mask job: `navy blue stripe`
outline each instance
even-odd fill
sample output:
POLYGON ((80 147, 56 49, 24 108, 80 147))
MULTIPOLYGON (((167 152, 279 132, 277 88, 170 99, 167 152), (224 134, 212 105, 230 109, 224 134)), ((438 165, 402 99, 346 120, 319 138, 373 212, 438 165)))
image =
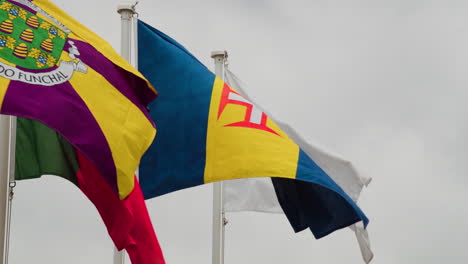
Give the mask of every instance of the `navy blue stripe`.
POLYGON ((139 36, 139 69, 146 78, 151 82, 160 95, 150 106, 150 114, 158 129, 155 141, 143 157, 140 166, 140 183, 145 199, 151 198, 174 191, 203 184, 206 155, 206 135, 210 101, 215 75, 196 59, 182 46, 162 33, 139 20, 138 26, 139 36))
POLYGON ((316 238, 321 238, 337 230, 348 226, 362 220, 366 226, 369 220, 351 199, 326 173, 301 150, 299 156, 298 166, 296 179, 271 178, 280 204, 295 232, 299 232, 305 229, 309 228, 316 238))

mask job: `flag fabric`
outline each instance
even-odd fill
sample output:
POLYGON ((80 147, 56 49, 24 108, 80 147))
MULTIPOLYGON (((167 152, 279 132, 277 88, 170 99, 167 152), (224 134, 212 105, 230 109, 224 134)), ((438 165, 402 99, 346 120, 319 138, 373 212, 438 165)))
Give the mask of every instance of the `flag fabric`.
POLYGON ((277 194, 280 203, 295 231, 309 228, 318 239, 336 230, 360 221, 367 225, 368 219, 352 199, 269 118, 264 112, 260 111, 239 93, 230 87, 212 73, 183 47, 165 34, 140 21, 138 25, 139 61, 139 69, 159 92, 158 101, 150 105, 150 115, 158 125, 158 136, 143 157, 140 166, 140 181, 145 198, 150 198, 174 191, 206 183, 241 178, 264 177, 272 177, 283 186, 282 192, 277 194), (291 201, 296 207, 286 207, 291 201), (308 184, 295 184, 300 181, 307 182, 308 184))
MULTIPOLYGON (((280 184, 273 184, 274 179, 268 178, 249 178, 226 181, 223 185, 223 204, 225 212, 253 211, 271 213, 284 213, 276 194, 282 190, 275 191, 275 188, 285 188, 280 184)), ((276 119, 268 112, 268 116, 295 142, 351 197, 356 203, 362 190, 362 189, 370 183, 371 178, 363 176, 358 171, 352 163, 328 151, 321 147, 309 143, 302 137, 289 125, 276 119)), ((372 260, 373 256, 367 231, 360 222, 349 227, 355 232, 364 262, 368 263, 372 260)), ((243 94, 247 100, 260 107, 249 95, 240 79, 226 67, 225 72, 225 77, 226 83, 236 90, 243 94)), ((296 184, 309 184, 305 182, 299 182, 296 184)))
POLYGON ((0 0, 0 114, 19 116, 16 166, 18 179, 37 177, 44 174, 55 174, 66 178, 75 183, 84 192, 97 208, 117 248, 128 250, 133 262, 148 264, 164 263, 144 202, 142 194, 134 175, 142 156, 154 138, 156 130, 147 110, 147 105, 158 95, 150 83, 134 68, 115 52, 109 44, 47 0, 0 0), (36 125, 27 123, 23 118, 35 120, 36 125))
POLYGON ((134 173, 142 156, 154 138, 156 131, 145 106, 156 97, 156 92, 140 73, 116 53, 109 44, 47 0, 0 0, 0 113, 38 120, 59 133, 89 160, 95 165, 114 192, 124 199, 134 190, 134 173))
POLYGON ((147 211, 142 193, 136 178, 134 177, 134 189, 125 200, 120 200, 113 190, 107 183, 95 166, 78 150, 59 134, 37 121, 18 117, 17 122, 15 172, 15 180, 22 180, 38 178, 44 175, 56 175, 66 179, 78 186, 95 206, 101 216, 114 243, 119 250, 126 249, 132 262, 136 264, 164 264, 164 259, 149 216, 147 211))

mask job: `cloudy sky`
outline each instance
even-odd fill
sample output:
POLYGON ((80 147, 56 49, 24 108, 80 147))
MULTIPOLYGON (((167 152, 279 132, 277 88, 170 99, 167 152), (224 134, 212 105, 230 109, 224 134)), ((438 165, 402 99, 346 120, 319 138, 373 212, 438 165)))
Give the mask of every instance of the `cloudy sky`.
MULTIPOLYGON (((369 232, 377 264, 468 263, 468 196, 467 192, 468 108, 468 2, 451 0, 241 0, 159 1, 143 0, 138 7, 141 19, 167 33, 180 42, 209 67, 213 68, 210 51, 225 48, 229 53, 230 68, 245 82, 252 96, 279 119, 286 120, 310 141, 327 147, 347 158, 374 180, 363 193, 359 203, 370 219, 369 232)), ((10 264, 30 263, 112 263, 113 246, 95 209, 76 187, 55 176, 18 183, 13 210, 10 264)), ((316 241, 310 232, 294 233, 284 216, 253 213, 228 214, 229 222, 226 231, 226 264, 243 263, 351 263, 363 263, 353 232, 345 229, 316 241)), ((194 263, 211 263, 211 184, 149 200, 147 204, 167 261, 171 264, 194 263)), ((120 24, 116 0, 54 0, 56 4, 108 41, 119 51, 120 24)))

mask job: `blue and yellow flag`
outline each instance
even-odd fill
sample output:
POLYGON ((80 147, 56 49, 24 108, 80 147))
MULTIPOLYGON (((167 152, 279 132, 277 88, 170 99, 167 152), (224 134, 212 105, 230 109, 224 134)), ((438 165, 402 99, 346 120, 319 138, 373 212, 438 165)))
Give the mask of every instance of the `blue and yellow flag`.
POLYGON ((159 98, 150 105, 150 113, 158 127, 158 135, 150 148, 143 158, 140 167, 140 182, 144 194, 147 199, 178 190, 211 182, 241 178, 262 177, 271 177, 275 179, 274 183, 281 186, 276 189, 278 199, 296 232, 309 227, 317 238, 322 237, 334 231, 359 221, 368 222, 367 218, 350 197, 271 120, 267 115, 212 73, 183 47, 165 34, 140 21, 138 26, 139 36, 139 58, 140 70, 159 92, 159 98))

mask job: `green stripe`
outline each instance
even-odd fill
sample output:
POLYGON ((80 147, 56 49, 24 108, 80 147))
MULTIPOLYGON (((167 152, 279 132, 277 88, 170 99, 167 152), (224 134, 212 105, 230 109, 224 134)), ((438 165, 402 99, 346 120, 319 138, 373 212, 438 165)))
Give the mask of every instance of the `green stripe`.
POLYGON ((45 174, 50 175, 55 175, 66 179, 77 184, 75 175, 79 169, 79 165, 74 148, 69 142, 60 135, 48 127, 37 121, 23 118, 17 118, 16 160, 15 178, 18 180, 38 178, 45 174))

